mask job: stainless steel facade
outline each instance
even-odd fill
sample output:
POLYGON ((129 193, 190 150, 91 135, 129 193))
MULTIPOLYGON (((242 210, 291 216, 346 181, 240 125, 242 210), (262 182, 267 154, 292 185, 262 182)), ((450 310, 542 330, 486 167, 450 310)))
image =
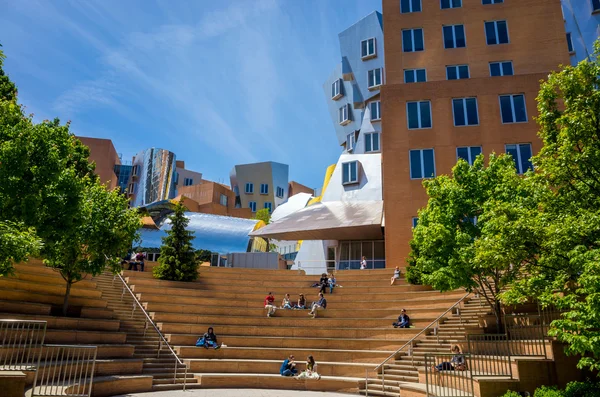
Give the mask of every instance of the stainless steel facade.
POLYGON ((133 167, 129 178, 128 191, 131 206, 136 207, 145 206, 160 201, 175 198, 177 177, 176 166, 176 157, 174 153, 160 148, 150 148, 140 152, 133 158, 133 167))

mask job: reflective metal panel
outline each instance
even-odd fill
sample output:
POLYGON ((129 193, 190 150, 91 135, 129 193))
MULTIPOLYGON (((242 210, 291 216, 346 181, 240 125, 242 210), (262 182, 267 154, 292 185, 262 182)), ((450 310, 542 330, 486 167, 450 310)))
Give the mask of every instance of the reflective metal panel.
POLYGON ((129 180, 128 193, 131 199, 131 206, 137 207, 147 205, 155 202, 174 198, 176 195, 175 182, 176 184, 176 158, 174 153, 163 149, 155 148, 150 148, 139 153, 134 157, 133 166, 129 180))

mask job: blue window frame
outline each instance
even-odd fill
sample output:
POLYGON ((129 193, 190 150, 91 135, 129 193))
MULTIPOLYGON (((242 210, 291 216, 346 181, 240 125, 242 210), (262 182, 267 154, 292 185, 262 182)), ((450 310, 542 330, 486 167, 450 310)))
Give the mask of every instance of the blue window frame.
POLYGON ((381 118, 381 112, 380 101, 374 101, 369 103, 370 110, 371 114, 371 120, 373 121, 382 119, 381 118))
POLYGON ((358 161, 352 161, 350 162, 342 163, 342 184, 349 184, 358 183, 358 161))
POLYGON ((424 50, 423 28, 416 28, 414 29, 410 29, 402 30, 403 52, 416 52, 424 50))
POLYGON ((484 5, 495 4, 502 3, 505 1, 503 0, 482 0, 482 4, 484 5))
POLYGON ((407 69, 405 70, 404 71, 404 75, 405 83, 426 82, 426 70, 424 69, 407 69))
POLYGON ((440 7, 441 9, 458 8, 462 7, 462 0, 440 0, 440 7))
POLYGON ((462 25, 447 25, 449 26, 443 26, 444 48, 448 49, 455 48, 459 48, 466 47, 466 40, 464 26, 462 25))
POLYGON ((401 13, 405 13, 420 12, 422 8, 421 4, 421 0, 401 0, 400 4, 401 8, 401 13))
POLYGON ((375 132, 373 133, 369 133, 365 134, 365 151, 366 153, 373 152, 379 152, 380 150, 380 134, 379 132, 375 132))
POLYGON ((452 100, 453 108, 454 126, 471 126, 479 124, 477 102, 476 98, 458 98, 452 100))
POLYGON ((418 150, 410 150, 410 173, 411 179, 416 179, 431 178, 435 177, 435 170, 434 149, 420 149, 418 150))
POLYGON ((487 45, 491 45, 504 44, 509 43, 509 39, 507 23, 504 19, 499 21, 493 21, 485 22, 485 26, 486 40, 487 45))
POLYGON ((502 123, 514 123, 527 122, 527 118, 524 94, 516 94, 514 95, 500 95, 500 103, 502 123))
POLYGON ((500 62, 490 62, 489 66, 490 70, 490 77, 501 76, 506 76, 513 75, 514 73, 512 61, 502 61, 500 62))
POLYGON ((269 193, 269 185, 267 184, 261 184, 260 191, 261 194, 265 195, 269 193))
POLYGON ((253 194, 253 183, 246 183, 245 186, 245 193, 249 194, 253 194))
POLYGON ((469 163, 469 165, 473 165, 474 160, 475 161, 476 157, 482 153, 482 148, 479 146, 473 146, 469 147, 457 147, 457 162, 459 159, 463 159, 469 163))
POLYGON ((270 202, 266 202, 264 203, 264 207, 266 210, 267 208, 269 212, 272 212, 272 203, 270 202))
POLYGON ((532 151, 530 143, 523 143, 519 144, 509 144, 505 145, 506 153, 511 155, 515 164, 516 169, 519 174, 523 174, 529 169, 533 170, 533 166, 530 160, 532 156, 532 151))
POLYGON ((417 227, 419 218, 417 217, 413 217, 412 220, 412 227, 415 228, 417 227))
POLYGON ((256 202, 252 201, 249 202, 249 207, 251 210, 251 212, 256 212, 256 202))
POLYGON ((284 189, 280 187, 277 187, 276 194, 277 197, 282 198, 284 197, 284 189))
POLYGON ((430 128, 432 127, 431 112, 431 105, 430 101, 418 101, 414 102, 407 102, 407 120, 409 129, 415 129, 430 128))
POLYGON ((454 65, 450 66, 446 66, 446 74, 447 80, 466 79, 470 78, 469 68, 468 65, 454 65))

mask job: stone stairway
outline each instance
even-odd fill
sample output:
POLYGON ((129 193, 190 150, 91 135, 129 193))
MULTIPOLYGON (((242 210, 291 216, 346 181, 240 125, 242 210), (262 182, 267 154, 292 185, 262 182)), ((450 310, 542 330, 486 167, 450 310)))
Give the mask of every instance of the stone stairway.
POLYGON ((116 318, 120 320, 120 331, 127 334, 126 342, 135 346, 134 357, 143 359, 143 365, 142 374, 153 376, 152 388, 154 391, 167 390, 179 390, 183 389, 184 377, 186 381, 186 388, 194 388, 199 386, 195 377, 189 372, 186 378, 185 365, 179 364, 169 349, 163 344, 159 351, 159 344, 160 338, 152 326, 148 323, 148 329, 144 332, 146 317, 139 307, 133 310, 134 301, 127 290, 122 296, 123 287, 121 282, 118 278, 113 281, 113 274, 105 273, 93 279, 96 283, 98 289, 102 291, 102 296, 107 302, 107 307, 115 313, 116 318))

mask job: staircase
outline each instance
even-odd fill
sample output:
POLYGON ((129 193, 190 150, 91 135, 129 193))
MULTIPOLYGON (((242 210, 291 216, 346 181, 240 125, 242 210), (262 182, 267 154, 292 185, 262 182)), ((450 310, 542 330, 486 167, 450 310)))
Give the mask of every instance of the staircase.
MULTIPOLYGON (((146 316, 136 304, 136 310, 132 312, 135 302, 127 290, 122 296, 123 289, 122 282, 117 278, 113 283, 113 275, 108 272, 94 278, 98 289, 102 291, 102 296, 107 302, 107 308, 112 309, 116 317, 120 322, 120 331, 127 334, 126 343, 130 344, 135 346, 134 357, 143 359, 143 374, 153 376, 153 391, 170 390, 179 390, 183 389, 184 378, 186 378, 185 365, 179 364, 167 346, 163 344, 159 355, 159 344, 160 338, 152 326, 148 323, 148 328, 144 334, 146 316)), ((187 373, 186 388, 197 388, 199 384, 193 374, 187 373)))
POLYGON ((407 383, 419 383, 418 367, 424 367, 425 354, 449 353, 452 345, 457 344, 466 349, 467 333, 481 333, 479 326, 479 316, 490 313, 490 309, 484 297, 471 297, 460 310, 460 314, 454 312, 441 322, 437 332, 433 330, 422 338, 415 341, 412 350, 412 355, 409 355, 408 350, 397 354, 394 360, 387 363, 379 371, 376 378, 367 378, 365 388, 361 387, 360 394, 366 394, 368 388, 368 395, 377 396, 398 396, 400 392, 400 385, 407 383))

